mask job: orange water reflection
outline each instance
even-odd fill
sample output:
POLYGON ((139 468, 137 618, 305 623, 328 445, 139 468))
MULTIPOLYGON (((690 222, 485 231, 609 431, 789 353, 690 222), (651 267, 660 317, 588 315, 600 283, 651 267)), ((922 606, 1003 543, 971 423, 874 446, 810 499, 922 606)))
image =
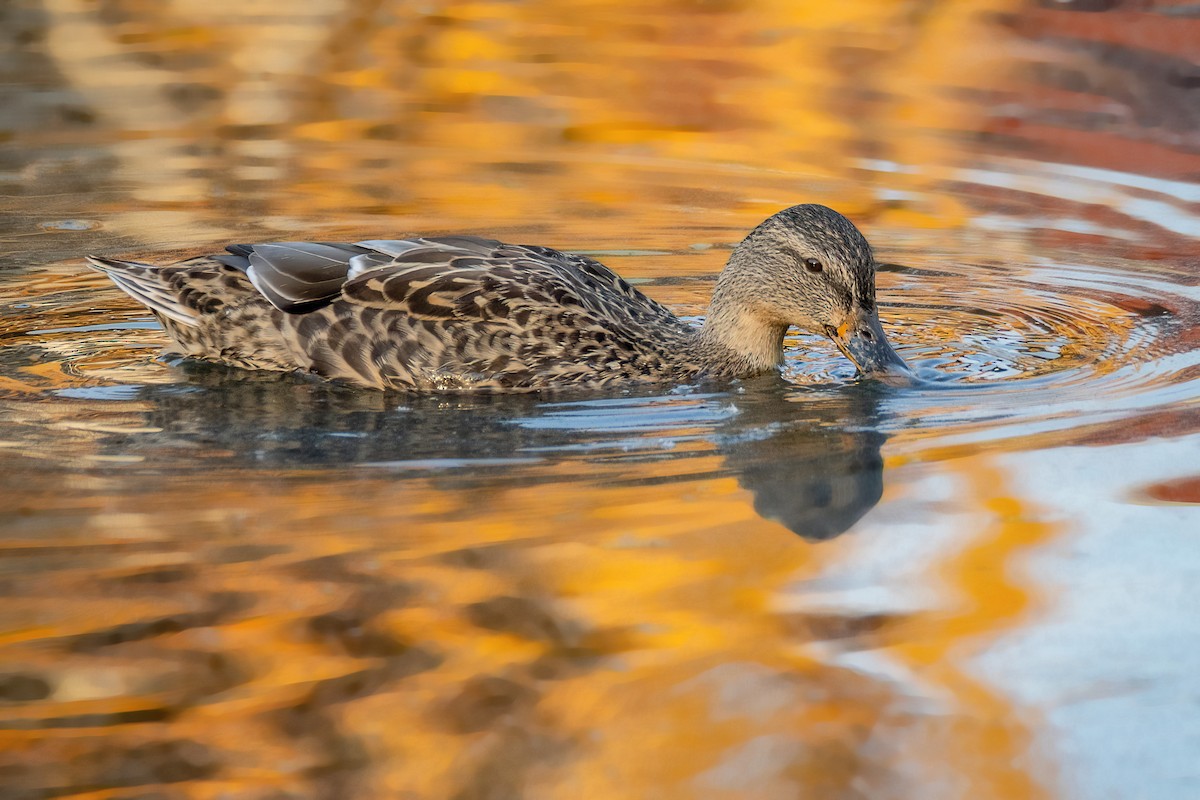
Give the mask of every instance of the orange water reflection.
POLYGON ((836 556, 837 539, 817 549, 753 515, 744 490, 729 478, 692 481, 684 498, 659 479, 675 465, 621 470, 621 487, 583 492, 574 484, 450 494, 420 482, 399 488, 392 479, 278 473, 152 482, 140 494, 112 493, 122 480, 97 476, 40 492, 27 488, 4 551, 7 563, 26 565, 9 578, 3 646, 7 668, 47 684, 40 702, 9 704, 2 715, 4 751, 22 754, 14 785, 72 787, 189 781, 188 796, 209 796, 223 788, 427 797, 562 794, 587 796, 676 796, 818 792, 829 796, 893 784, 896 758, 971 783, 977 797, 1036 797, 1036 783, 1017 766, 1027 746, 1019 712, 956 669, 953 650, 1010 623, 1027 603, 1026 592, 992 572, 1052 529, 1022 520, 1013 500, 993 500, 995 472, 980 474, 981 512, 995 514, 969 553, 944 559, 945 575, 965 593, 962 612, 885 620, 776 610, 776 596, 836 556), (912 716, 902 687, 829 661, 811 648, 820 643, 889 650, 955 699, 940 714, 912 716), (70 785, 49 781, 39 765, 69 764, 70 785))
MULTIPOLYGON (((650 246, 689 215, 734 237, 777 208, 804 199, 828 199, 861 220, 898 229, 960 227, 978 213, 1049 212, 1038 235, 1070 241, 1113 226, 1165 241, 1158 221, 1123 214, 1119 203, 1084 203, 1052 186, 1069 176, 996 182, 997 175, 1019 173, 1040 159, 1175 179, 1194 162, 1185 124, 1171 115, 1175 38, 1115 44, 1098 56, 1091 42, 1097 29, 1123 36, 1123 15, 1097 17, 1069 9, 1030 11, 1018 0, 959 3, 668 3, 635 8, 618 1, 569 6, 549 0, 532 3, 446 2, 421 7, 321 0, 296 17, 232 2, 108 3, 103 11, 73 0, 55 0, 30 13, 30 35, 45 38, 36 69, 56 75, 68 87, 62 100, 13 117, 6 136, 33 148, 74 144, 68 154, 51 151, 24 167, 45 212, 102 220, 106 230, 160 249, 207 244, 232 230, 276 236, 310 230, 486 230, 588 246, 650 246), (1163 124, 1135 125, 1148 93, 1163 124), (1094 76, 1074 93, 1052 89, 1065 75, 1094 76), (111 189, 81 206, 58 194, 90 192, 99 183, 111 189), (1099 110, 1096 119, 1071 109, 1084 101, 1099 110)), ((1194 19, 1172 19, 1173 30, 1193 29, 1194 19)))
MULTIPOLYGON (((1045 708, 978 672, 976 657, 1033 628, 1056 597, 1024 565, 1079 533, 1005 458, 1080 445, 1101 448, 1196 435, 1194 239, 1200 196, 1181 177, 1197 172, 1194 128, 1176 75, 1194 60, 1196 19, 1149 11, 1088 14, 1071 4, 864 2, 382 2, 315 0, 298 7, 267 3, 17 0, 11 17, 18 62, 4 87, 3 154, 0 410, 0 788, 16 798, 614 797, 1025 798, 1071 796, 1044 741, 1059 735, 1045 708), (189 253, 237 238, 334 238, 464 230, 593 251, 673 308, 700 314, 729 243, 780 206, 823 200, 861 221, 889 265, 879 277, 885 315, 901 351, 974 387, 1009 378, 1026 381, 986 396, 957 387, 906 400, 857 392, 759 390, 560 408, 431 407, 270 379, 219 375, 154 361, 162 333, 116 291, 78 266, 82 251, 189 253), (873 555, 885 562, 877 581, 909 568, 915 602, 816 603, 837 567, 873 555), (942 544, 925 554, 901 533, 924 525, 942 544)), ((833 356, 803 349, 788 365, 792 379, 850 382, 833 356)), ((1156 503, 1195 504, 1194 476, 1142 480, 1156 503)))

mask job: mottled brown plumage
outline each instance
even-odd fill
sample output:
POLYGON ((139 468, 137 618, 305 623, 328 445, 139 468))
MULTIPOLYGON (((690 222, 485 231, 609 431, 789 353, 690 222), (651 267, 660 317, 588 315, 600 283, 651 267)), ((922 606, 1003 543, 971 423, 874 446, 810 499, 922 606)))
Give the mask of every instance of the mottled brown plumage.
POLYGON ((299 370, 368 387, 429 392, 504 391, 597 387, 747 377, 774 369, 782 362, 782 340, 789 325, 826 333, 865 371, 902 365, 885 340, 875 309, 874 262, 869 244, 848 220, 824 206, 804 205, 781 211, 757 227, 734 251, 718 281, 706 324, 694 329, 594 259, 545 248, 464 236, 365 241, 354 244, 291 242, 230 246, 227 253, 161 266, 91 257, 88 262, 157 314, 181 354, 251 369, 299 370))

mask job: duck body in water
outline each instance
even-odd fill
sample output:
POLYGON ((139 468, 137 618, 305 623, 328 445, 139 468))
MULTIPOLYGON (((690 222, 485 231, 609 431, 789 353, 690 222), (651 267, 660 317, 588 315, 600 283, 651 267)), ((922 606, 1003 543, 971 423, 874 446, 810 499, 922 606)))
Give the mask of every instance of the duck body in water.
POLYGON ((612 387, 745 378, 777 370, 783 360, 783 338, 791 325, 827 336, 866 374, 895 374, 907 371, 884 337, 875 302, 875 263, 869 243, 848 219, 823 205, 798 205, 771 216, 738 244, 718 279, 704 326, 694 328, 593 259, 548 248, 457 236, 336 243, 290 242, 229 246, 228 252, 161 266, 89 256, 90 264, 155 313, 174 342, 176 354, 252 369, 303 371, 369 388, 430 392, 494 391, 503 392, 612 387))

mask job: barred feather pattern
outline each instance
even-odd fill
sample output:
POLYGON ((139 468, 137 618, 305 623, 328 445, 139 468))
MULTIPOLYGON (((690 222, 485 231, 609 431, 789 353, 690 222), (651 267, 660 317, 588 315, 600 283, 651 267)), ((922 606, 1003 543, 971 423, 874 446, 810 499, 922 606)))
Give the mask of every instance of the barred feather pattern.
POLYGON ((516 391, 686 380, 706 371, 692 347, 697 332, 596 260, 543 247, 514 245, 467 236, 337 244, 289 243, 232 246, 229 255, 204 257, 166 267, 93 258, 90 262, 157 314, 181 354, 246 368, 305 371, 367 387, 431 392, 516 391))

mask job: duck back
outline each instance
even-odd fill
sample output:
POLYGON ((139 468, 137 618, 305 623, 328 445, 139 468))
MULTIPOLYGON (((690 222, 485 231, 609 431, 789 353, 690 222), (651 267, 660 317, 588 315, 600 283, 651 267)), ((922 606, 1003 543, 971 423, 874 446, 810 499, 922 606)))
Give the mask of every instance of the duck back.
POLYGON ((686 379, 702 370, 687 354, 694 330, 596 260, 543 247, 514 245, 474 237, 457 236, 348 243, 288 242, 230 246, 226 253, 164 266, 92 258, 88 261, 157 315, 182 354, 247 368, 306 371, 368 387, 425 391, 521 391, 686 379))

